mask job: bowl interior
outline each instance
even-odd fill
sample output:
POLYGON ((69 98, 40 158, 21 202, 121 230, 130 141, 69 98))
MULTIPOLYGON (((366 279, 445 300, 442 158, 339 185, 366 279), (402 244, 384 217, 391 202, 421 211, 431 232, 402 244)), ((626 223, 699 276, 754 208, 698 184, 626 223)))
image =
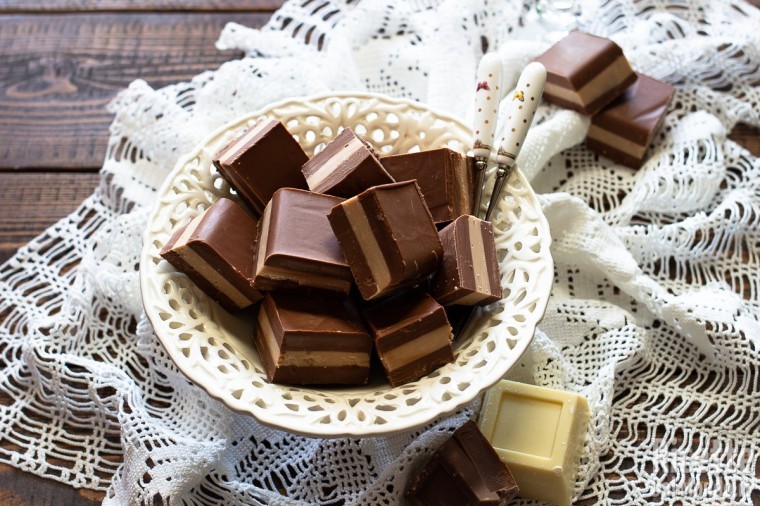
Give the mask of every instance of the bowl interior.
POLYGON ((343 388, 303 387, 268 384, 252 340, 254 312, 233 316, 220 308, 189 280, 160 258, 158 253, 176 228, 182 226, 220 197, 238 198, 212 166, 211 160, 216 151, 264 115, 282 121, 309 155, 319 150, 345 127, 350 127, 383 154, 404 153, 446 146, 464 153, 472 134, 459 120, 430 110, 419 103, 371 94, 331 95, 286 100, 234 121, 214 133, 178 164, 158 193, 158 200, 145 233, 141 264, 141 285, 145 309, 158 337, 179 369, 189 378, 232 409, 251 414, 267 425, 309 436, 380 435, 420 426, 465 404, 504 375, 526 349, 544 312, 553 277, 549 230, 532 189, 518 170, 510 178, 493 222, 505 299, 480 310, 464 334, 455 343, 455 361, 416 381, 393 389, 376 368, 369 385, 343 388))

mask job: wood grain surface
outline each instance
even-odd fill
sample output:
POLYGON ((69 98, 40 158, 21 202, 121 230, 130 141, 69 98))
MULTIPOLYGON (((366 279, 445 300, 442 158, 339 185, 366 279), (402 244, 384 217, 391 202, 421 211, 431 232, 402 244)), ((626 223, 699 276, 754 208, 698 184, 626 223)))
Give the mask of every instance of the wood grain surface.
POLYGON ((0 139, 0 170, 21 168, 96 169, 101 166, 106 146, 108 127, 113 117, 105 107, 120 90, 139 77, 155 88, 190 79, 202 71, 216 68, 224 62, 241 55, 230 51, 220 52, 213 45, 224 25, 232 20, 253 27, 261 26, 269 17, 265 13, 162 13, 149 15, 130 13, 102 14, 0 15, 0 139))
POLYGON ((155 12, 178 11, 207 12, 220 12, 229 11, 270 13, 282 4, 282 0, 0 0, 0 13, 41 12, 45 13, 62 12, 88 12, 107 11, 130 12, 155 12))
MULTIPOLYGON (((7 260, 17 249, 60 219, 75 210, 97 185, 111 118, 104 106, 135 78, 142 78, 155 87, 189 79, 203 70, 215 68, 240 54, 216 51, 214 43, 222 27, 231 20, 253 27, 262 26, 283 0, 0 0, 0 262, 7 260)), ((103 496, 100 492, 80 490, 0 464, 0 505, 90 505, 99 503, 103 496)), ((730 137, 760 157, 760 129, 739 124, 730 137)))
POLYGON ((0 172, 0 263, 5 262, 19 248, 41 233, 45 229, 76 209, 84 199, 88 197, 98 185, 99 175, 95 172, 24 172, 20 173, 0 172))

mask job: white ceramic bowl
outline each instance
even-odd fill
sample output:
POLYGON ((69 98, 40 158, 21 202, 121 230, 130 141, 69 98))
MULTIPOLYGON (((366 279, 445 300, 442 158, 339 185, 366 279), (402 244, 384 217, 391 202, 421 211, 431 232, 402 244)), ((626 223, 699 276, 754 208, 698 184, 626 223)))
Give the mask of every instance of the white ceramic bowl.
POLYGON ((144 236, 140 274, 144 307, 158 337, 176 365, 190 379, 235 411, 251 414, 266 425, 305 435, 324 437, 381 435, 418 427, 469 402, 507 373, 526 349, 545 310, 553 278, 549 229, 532 188, 518 170, 509 179, 493 223, 506 298, 480 311, 464 335, 455 342, 455 361, 412 383, 392 389, 378 373, 368 386, 341 388, 298 387, 268 383, 252 340, 253 322, 224 312, 186 277, 160 258, 159 252, 174 231, 222 196, 236 198, 210 163, 217 150, 264 115, 282 121, 310 156, 333 138, 341 127, 350 127, 373 144, 380 153, 401 153, 447 146, 465 153, 471 138, 471 131, 457 119, 431 110, 417 102, 367 94, 335 94, 284 100, 230 123, 207 138, 175 168, 157 194, 157 201, 144 236))

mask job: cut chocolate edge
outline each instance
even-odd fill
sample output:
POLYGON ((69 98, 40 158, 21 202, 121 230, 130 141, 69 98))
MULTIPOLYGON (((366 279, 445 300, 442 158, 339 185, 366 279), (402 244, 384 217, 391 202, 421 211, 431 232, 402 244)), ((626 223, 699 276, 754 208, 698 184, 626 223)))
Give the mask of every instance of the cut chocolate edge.
POLYGON ((370 145, 358 136, 349 128, 344 128, 338 136, 326 145, 324 149, 302 165, 302 172, 311 191, 318 193, 323 193, 348 198, 352 197, 371 187, 395 182, 383 167, 370 145))
MULTIPOLYGON (((280 200, 273 198, 265 208, 258 227, 257 236, 257 249, 254 260, 254 286, 258 289, 267 291, 274 290, 296 291, 306 293, 311 293, 316 296, 327 295, 331 292, 347 294, 353 283, 353 276, 347 265, 331 265, 325 262, 318 262, 300 261, 296 257, 273 252, 269 238, 273 212, 279 213, 279 209, 273 209, 280 200), (312 268, 318 263, 317 273, 312 268)), ((324 198, 334 198, 338 204, 340 199, 336 197, 319 195, 324 198)))
POLYGON ((300 170, 301 165, 308 161, 308 157, 295 139, 281 122, 273 119, 261 118, 244 133, 231 141, 216 153, 212 161, 217 170, 256 215, 260 216, 271 196, 279 187, 288 187, 306 189, 307 185, 300 170), (244 174, 255 169, 248 167, 233 167, 253 147, 266 150, 256 162, 259 167, 268 163, 277 164, 278 170, 257 170, 253 178, 262 180, 253 186, 244 174), (269 134, 277 136, 284 141, 285 146, 261 146, 257 145, 269 134), (258 186, 258 193, 254 187, 258 186), (276 176, 279 180, 273 181, 276 176))
POLYGON ((675 93, 675 88, 671 85, 642 74, 637 74, 637 81, 619 97, 596 115, 592 120, 587 136, 587 147, 592 150, 616 162, 635 168, 639 167, 645 157, 654 136, 664 121, 668 107, 675 93))
MULTIPOLYGON (((310 385, 315 384, 366 384, 369 375, 371 352, 371 337, 365 331, 363 340, 360 332, 350 333, 335 333, 328 329, 324 335, 317 331, 287 331, 281 324, 282 312, 278 312, 272 294, 265 297, 260 309, 254 333, 254 341, 269 381, 275 383, 310 385), (329 346, 323 342, 325 337, 331 337, 329 346), (348 353, 349 364, 335 364, 346 360, 348 353), (306 363, 300 364, 296 363, 300 357, 306 363), (296 342, 300 340, 304 342, 299 346, 296 342), (288 343, 284 342, 288 332, 288 343)), ((286 294, 280 294, 275 297, 290 297, 286 294)))
POLYGON ((444 260, 433 280, 432 294, 440 304, 445 306, 458 305, 486 305, 501 299, 502 293, 498 260, 494 242, 491 224, 467 214, 455 220, 439 233, 444 249, 444 260), (453 268, 457 271, 456 275, 450 272, 453 268))
MULTIPOLYGON (((228 259, 223 258, 217 250, 197 237, 210 226, 209 234, 213 236, 215 224, 207 221, 221 213, 234 213, 254 223, 235 203, 227 199, 221 199, 201 214, 193 218, 190 223, 174 232, 159 254, 179 270, 184 273, 202 290, 228 311, 233 312, 246 308, 261 299, 261 295, 252 285, 252 280, 247 269, 251 265, 239 266, 244 270, 240 270, 229 264, 228 259)), ((243 247, 226 249, 230 255, 239 255, 237 263, 250 263, 243 247)), ((247 245, 251 250, 255 247, 252 241, 247 245)))

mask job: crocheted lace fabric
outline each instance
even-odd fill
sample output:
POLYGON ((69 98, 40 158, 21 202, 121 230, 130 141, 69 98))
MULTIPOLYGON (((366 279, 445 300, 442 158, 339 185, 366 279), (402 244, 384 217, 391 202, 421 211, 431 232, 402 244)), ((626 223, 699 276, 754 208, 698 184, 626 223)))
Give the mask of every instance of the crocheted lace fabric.
MULTIPOLYGON (((304 438, 270 429, 221 405, 185 379, 162 351, 142 310, 137 278, 142 233, 158 186, 180 156, 222 123, 281 98, 335 90, 366 90, 419 100, 440 110, 468 117, 477 62, 485 50, 498 51, 507 67, 506 84, 514 84, 521 68, 549 45, 538 41, 532 5, 509 1, 421 0, 408 2, 303 0, 286 3, 260 32, 233 24, 224 29, 217 47, 242 49, 247 56, 183 83, 156 90, 137 80, 113 102, 114 121, 99 188, 70 216, 51 227, 0 268, 0 387, 11 401, 0 407, 0 462, 72 485, 107 491, 106 504, 395 504, 422 461, 452 430, 479 410, 479 403, 417 431, 388 437, 326 440, 304 438)), ((592 418, 576 484, 576 498, 603 504, 751 504, 760 497, 760 323, 760 161, 725 137, 738 121, 760 126, 760 96, 759 11, 740 0, 609 0, 581 5, 580 27, 621 44, 635 69, 677 86, 675 100, 642 168, 636 172, 595 156, 581 145, 589 122, 576 113, 542 104, 519 163, 540 197, 552 230, 556 280, 544 320, 513 379, 578 392, 590 401, 592 418)))

